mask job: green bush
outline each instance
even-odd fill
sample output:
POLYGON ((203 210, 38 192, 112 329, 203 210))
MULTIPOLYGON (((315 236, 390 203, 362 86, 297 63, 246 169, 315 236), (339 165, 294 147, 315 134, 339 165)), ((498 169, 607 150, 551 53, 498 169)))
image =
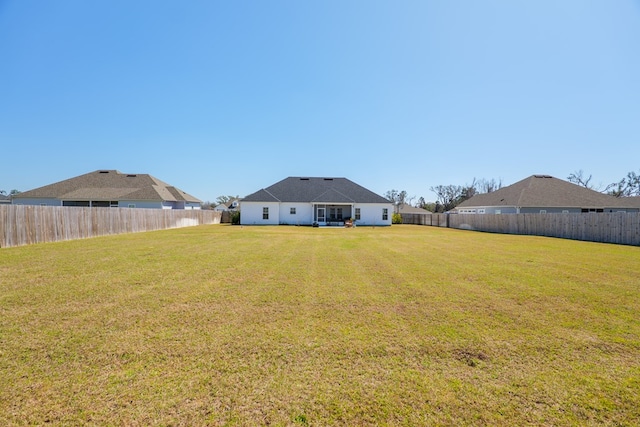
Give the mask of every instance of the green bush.
POLYGON ((393 213, 392 216, 392 224, 402 224, 402 218, 400 213, 393 213))
POLYGON ((240 223, 240 212, 238 211, 236 211, 231 213, 231 224, 234 225, 239 225, 240 223))

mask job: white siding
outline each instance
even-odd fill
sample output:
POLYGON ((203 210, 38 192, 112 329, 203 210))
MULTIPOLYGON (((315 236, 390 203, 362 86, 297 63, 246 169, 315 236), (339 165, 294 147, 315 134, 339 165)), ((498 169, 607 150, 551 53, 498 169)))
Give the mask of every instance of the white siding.
POLYGON ((280 224, 297 225, 311 225, 313 222, 313 205, 309 203, 282 203, 280 206, 280 215, 279 222, 280 224), (295 214, 291 214, 291 208, 295 208, 296 212, 295 214))
POLYGON ((382 203, 380 204, 372 204, 356 203, 353 208, 360 208, 360 220, 356 221, 356 225, 367 226, 375 225, 378 226, 390 226, 392 222, 393 206, 391 203, 387 204, 382 203), (383 209, 387 209, 387 220, 383 220, 383 209))
MULTIPOLYGON (((309 203, 289 203, 267 202, 241 202, 241 225, 276 225, 280 224, 297 225, 311 225, 313 222, 313 205, 309 203), (269 220, 263 220, 263 207, 269 207, 269 220), (296 208, 296 214, 291 214, 291 208, 296 208)), ((373 225, 380 226, 389 226, 392 222, 393 204, 370 204, 355 204, 353 208, 360 208, 361 219, 355 224, 365 226, 373 225), (387 209, 387 219, 383 221, 383 209, 387 209)), ((353 210, 351 215, 355 217, 355 210, 353 210)))
POLYGON ((278 202, 241 202, 241 225, 278 225, 279 221, 280 211, 278 202), (269 208, 269 218, 265 220, 263 217, 263 208, 269 208))

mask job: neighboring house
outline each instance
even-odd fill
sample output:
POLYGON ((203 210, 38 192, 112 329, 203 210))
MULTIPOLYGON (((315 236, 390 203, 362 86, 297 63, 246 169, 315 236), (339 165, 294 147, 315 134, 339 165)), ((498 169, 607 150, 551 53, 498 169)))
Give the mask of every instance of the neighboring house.
POLYGON ((17 194, 12 199, 12 204, 29 205, 100 207, 119 207, 142 208, 171 209, 201 209, 201 200, 148 174, 124 174, 116 170, 99 170, 76 177, 17 194))
POLYGON ((8 196, 1 194, 0 195, 0 204, 11 204, 11 198, 8 196))
POLYGON ((236 198, 235 198, 225 203, 222 203, 218 205, 213 209, 216 211, 237 211, 239 207, 240 200, 236 198))
POLYGON ((344 225, 345 220, 353 219, 357 225, 392 225, 393 204, 383 197, 345 178, 299 177, 289 177, 266 188, 260 190, 242 199, 240 203, 241 209, 241 225, 275 225, 279 224, 300 225, 344 225))
POLYGON ((396 206, 396 212, 402 214, 432 214, 432 212, 428 211, 428 210, 416 207, 406 204, 401 204, 396 206))
POLYGON ((617 198, 547 175, 533 175, 525 179, 508 186, 489 193, 478 194, 465 201, 452 210, 451 213, 472 214, 542 213, 617 212, 640 212, 640 198, 636 197, 617 198))

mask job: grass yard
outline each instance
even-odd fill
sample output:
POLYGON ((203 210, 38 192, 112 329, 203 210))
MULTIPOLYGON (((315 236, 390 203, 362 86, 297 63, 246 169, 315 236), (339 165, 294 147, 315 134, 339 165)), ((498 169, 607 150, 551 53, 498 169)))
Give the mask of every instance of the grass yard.
POLYGON ((279 425, 284 426, 377 425, 401 426, 433 425, 639 425, 640 415, 640 248, 526 236, 501 235, 414 226, 395 226, 384 228, 324 229, 293 227, 237 227, 217 225, 0 249, 0 425, 279 425))

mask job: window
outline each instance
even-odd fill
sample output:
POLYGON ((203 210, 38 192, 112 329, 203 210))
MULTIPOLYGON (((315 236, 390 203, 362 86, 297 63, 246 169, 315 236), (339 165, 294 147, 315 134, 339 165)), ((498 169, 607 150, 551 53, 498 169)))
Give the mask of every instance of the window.
POLYGON ((134 204, 128 204, 128 208, 134 208, 137 206, 134 204))
POLYGON ((382 219, 383 221, 387 221, 388 219, 388 210, 387 208, 383 208, 382 213, 382 219))
POLYGON ((541 211, 540 209, 540 214, 546 214, 547 212, 547 210, 542 209, 541 211))
POLYGON ((263 220, 268 220, 269 218, 269 208, 267 207, 263 207, 263 216, 262 214, 263 220))
POLYGON ((361 218, 361 213, 360 208, 355 208, 355 220, 360 220, 361 218))
POLYGON ((562 213, 565 214, 569 213, 569 210, 562 210, 562 213))
POLYGON ((290 210, 290 214, 292 215, 296 215, 296 209, 295 207, 291 207, 290 210))
POLYGON ((496 209, 495 212, 495 214, 501 214, 501 209, 496 209))
POLYGON ((485 209, 478 209, 478 214, 485 214, 485 209))
POLYGON ((72 206, 75 207, 90 207, 90 201, 63 201, 62 205, 68 207, 72 206))

